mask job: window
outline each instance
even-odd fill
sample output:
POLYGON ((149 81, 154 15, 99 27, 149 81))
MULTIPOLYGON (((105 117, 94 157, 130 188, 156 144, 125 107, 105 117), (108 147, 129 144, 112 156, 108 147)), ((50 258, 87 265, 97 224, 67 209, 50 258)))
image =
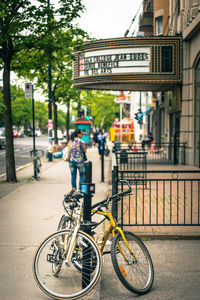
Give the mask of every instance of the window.
POLYGON ((159 35, 163 35, 163 23, 162 16, 161 16, 157 18, 156 19, 156 35, 158 36, 159 35))

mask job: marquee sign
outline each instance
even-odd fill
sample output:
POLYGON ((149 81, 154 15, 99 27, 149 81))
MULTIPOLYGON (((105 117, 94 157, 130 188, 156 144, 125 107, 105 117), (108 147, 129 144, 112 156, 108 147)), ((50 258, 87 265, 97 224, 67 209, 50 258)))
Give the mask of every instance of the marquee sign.
POLYGON ((80 89, 131 90, 164 90, 171 89, 174 85, 182 82, 182 41, 180 37, 164 36, 166 37, 123 38, 93 41, 76 48, 74 53, 75 57, 74 68, 74 86, 80 89))
POLYGON ((102 74, 117 74, 130 72, 133 73, 149 72, 150 58, 150 47, 143 47, 139 48, 127 48, 111 49, 95 51, 86 52, 79 55, 79 77, 102 74))

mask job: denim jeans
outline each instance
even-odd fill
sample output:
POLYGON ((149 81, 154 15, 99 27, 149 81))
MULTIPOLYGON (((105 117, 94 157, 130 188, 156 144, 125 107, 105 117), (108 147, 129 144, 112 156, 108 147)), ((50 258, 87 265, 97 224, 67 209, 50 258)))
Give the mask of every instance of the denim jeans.
POLYGON ((72 188, 78 189, 77 188, 76 180, 77 178, 77 168, 79 171, 79 191, 80 189, 81 183, 85 182, 84 181, 84 162, 82 162, 70 161, 69 164, 70 169, 71 173, 71 180, 72 188))

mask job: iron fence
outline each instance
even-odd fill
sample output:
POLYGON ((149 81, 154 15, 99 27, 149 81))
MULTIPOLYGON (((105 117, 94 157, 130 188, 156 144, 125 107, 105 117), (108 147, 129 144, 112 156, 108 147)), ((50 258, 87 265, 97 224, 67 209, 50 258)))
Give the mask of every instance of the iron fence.
POLYGON ((118 219, 121 226, 180 226, 200 226, 200 171, 148 171, 129 171, 119 170, 118 166, 115 166, 113 170, 113 195, 119 191, 127 188, 119 181, 122 179, 128 180, 132 186, 132 194, 126 197, 123 197, 121 201, 113 204, 112 211, 116 219, 118 219), (146 173, 146 178, 141 179, 141 173, 146 173))
POLYGON ((164 164, 162 165, 170 164, 179 165, 185 165, 186 161, 186 143, 156 143, 154 142, 150 144, 146 144, 146 145, 142 147, 142 143, 135 143, 123 144, 118 142, 114 144, 113 148, 113 152, 116 154, 122 151, 126 152, 128 156, 130 152, 131 153, 138 153, 145 152, 146 154, 146 160, 147 164, 164 164))

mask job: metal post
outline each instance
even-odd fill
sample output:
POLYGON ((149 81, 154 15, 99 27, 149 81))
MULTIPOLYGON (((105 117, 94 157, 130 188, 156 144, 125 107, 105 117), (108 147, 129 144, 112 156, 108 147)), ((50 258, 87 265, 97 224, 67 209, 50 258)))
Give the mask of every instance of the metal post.
POLYGON ((122 103, 120 103, 120 141, 122 144, 122 125, 121 123, 122 119, 122 103))
MULTIPOLYGON (((118 192, 118 166, 114 166, 112 172, 112 195, 117 194, 118 192)), ((112 203, 112 214, 115 220, 116 219, 117 221, 118 217, 118 205, 116 201, 112 203)))
MULTIPOLYGON (((83 247, 83 255, 82 274, 82 287, 85 288, 89 285, 90 281, 90 276, 91 270, 90 272, 91 260, 91 253, 92 252, 88 251, 87 247, 83 247)), ((87 223, 91 223, 91 200, 92 198, 91 193, 86 193, 88 194, 84 194, 83 216, 83 222, 86 226, 84 226, 84 231, 90 235, 91 233, 91 228, 89 225, 87 228, 87 223)), ((85 170, 85 174, 84 183, 92 183, 92 162, 87 160, 84 164, 85 170)))
POLYGON ((48 161, 52 161, 53 159, 52 152, 50 151, 53 145, 52 132, 53 128, 52 115, 52 91, 51 93, 52 87, 51 69, 51 65, 49 62, 48 69, 48 95, 49 99, 48 110, 49 115, 48 116, 48 161))
POLYGON ((174 165, 177 165, 178 161, 177 160, 177 136, 178 132, 175 132, 174 137, 174 165))
POLYGON ((35 157, 35 149, 36 151, 35 144, 35 116, 34 101, 34 85, 32 85, 32 114, 33 128, 33 149, 34 153, 33 153, 35 157))
MULTIPOLYGON (((49 100, 48 107, 48 161, 52 161, 53 160, 53 156, 52 154, 51 149, 53 145, 52 132, 53 128, 52 115, 52 79, 51 64, 50 60, 51 54, 51 52, 49 56, 48 73, 48 96, 49 100)), ((50 0, 48 0, 48 8, 50 8, 50 0)), ((50 21, 48 17, 48 25, 50 21)))
POLYGON ((101 153, 101 182, 104 182, 104 154, 105 142, 103 138, 100 142, 101 142, 100 148, 101 147, 100 149, 101 153))
MULTIPOLYGON (((84 201, 83 216, 84 222, 91 222, 91 194, 84 194, 84 201)), ((90 161, 86 161, 85 163, 84 161, 85 174, 84 179, 84 183, 92 183, 92 162, 90 161)), ((90 228, 86 228, 85 232, 89 234, 91 233, 91 229, 90 228)))

